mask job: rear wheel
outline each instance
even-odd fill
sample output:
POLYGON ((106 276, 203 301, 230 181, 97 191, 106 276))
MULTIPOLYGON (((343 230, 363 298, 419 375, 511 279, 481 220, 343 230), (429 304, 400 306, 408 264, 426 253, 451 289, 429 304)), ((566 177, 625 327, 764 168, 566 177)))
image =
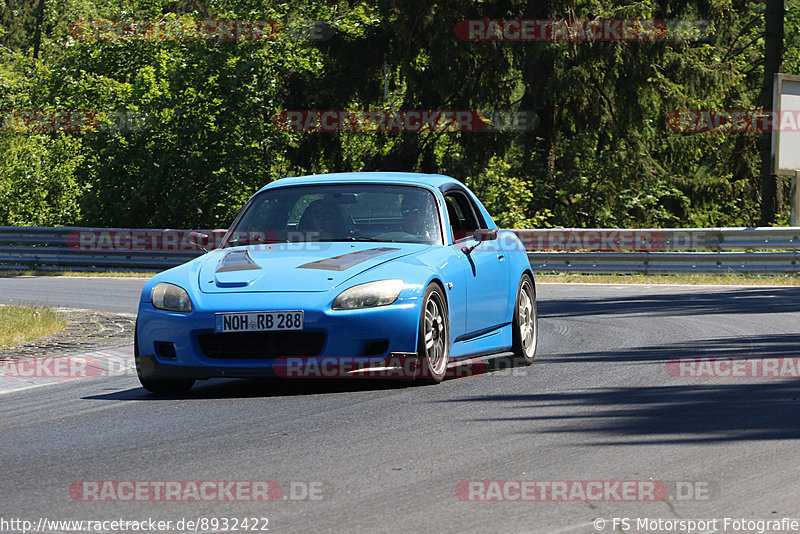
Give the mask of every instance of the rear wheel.
POLYGON ((163 395, 187 393, 193 386, 196 380, 192 379, 170 377, 162 375, 155 370, 153 361, 145 360, 140 357, 138 343, 138 321, 137 319, 134 335, 134 356, 137 373, 141 385, 147 390, 153 393, 163 395))
POLYGON ((422 300, 422 308, 419 325, 418 353, 422 362, 422 381, 430 383, 440 383, 445 375, 449 358, 449 351, 450 345, 448 312, 446 302, 441 287, 434 283, 427 287, 422 300))
POLYGON ((533 281, 530 275, 526 273, 522 276, 518 288, 514 311, 513 326, 513 350, 515 363, 529 365, 533 363, 538 343, 538 316, 533 281))

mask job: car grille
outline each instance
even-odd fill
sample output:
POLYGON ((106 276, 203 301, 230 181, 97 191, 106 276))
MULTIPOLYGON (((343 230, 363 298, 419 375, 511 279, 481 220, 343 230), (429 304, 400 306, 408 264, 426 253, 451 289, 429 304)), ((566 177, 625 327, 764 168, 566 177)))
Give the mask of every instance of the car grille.
POLYGON ((201 349, 207 357, 217 359, 272 359, 282 357, 312 357, 318 355, 322 352, 327 335, 323 332, 296 331, 298 332, 266 332, 218 333, 200 334, 199 341, 201 349))

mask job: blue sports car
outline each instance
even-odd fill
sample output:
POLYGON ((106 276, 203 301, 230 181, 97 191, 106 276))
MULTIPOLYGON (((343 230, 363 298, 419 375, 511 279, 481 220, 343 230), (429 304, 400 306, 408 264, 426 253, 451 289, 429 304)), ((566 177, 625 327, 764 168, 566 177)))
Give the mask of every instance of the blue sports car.
POLYGON ((448 372, 491 357, 503 356, 525 365, 533 362, 538 334, 534 280, 524 247, 513 232, 499 230, 480 201, 459 181, 442 175, 378 172, 317 175, 279 179, 264 187, 248 200, 217 249, 153 277, 144 287, 139 305, 135 337, 135 362, 142 386, 153 393, 177 393, 189 390, 196 380, 217 377, 335 377, 354 376, 412 378, 433 383, 440 382, 448 372))

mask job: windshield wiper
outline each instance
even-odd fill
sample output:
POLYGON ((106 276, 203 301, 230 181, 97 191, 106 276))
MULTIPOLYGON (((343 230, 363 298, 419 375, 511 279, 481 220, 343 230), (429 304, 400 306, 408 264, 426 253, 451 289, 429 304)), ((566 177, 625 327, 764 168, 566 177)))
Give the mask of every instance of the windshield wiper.
POLYGON ((308 242, 358 242, 362 241, 365 242, 393 242, 392 240, 371 238, 372 237, 356 236, 349 236, 345 237, 341 237, 318 239, 308 242))
POLYGON ((383 239, 379 239, 370 237, 362 236, 349 236, 344 239, 346 241, 357 241, 380 242, 384 242, 389 241, 393 242, 394 241, 383 239))

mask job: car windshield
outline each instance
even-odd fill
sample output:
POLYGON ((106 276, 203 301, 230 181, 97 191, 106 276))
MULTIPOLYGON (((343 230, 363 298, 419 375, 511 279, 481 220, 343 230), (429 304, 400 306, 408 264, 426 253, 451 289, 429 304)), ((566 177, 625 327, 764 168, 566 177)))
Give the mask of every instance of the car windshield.
POLYGON ((443 244, 439 212, 434 195, 424 188, 411 186, 368 184, 325 184, 323 185, 291 186, 265 190, 252 199, 222 246, 231 246, 281 242, 340 241, 368 241, 443 244))

